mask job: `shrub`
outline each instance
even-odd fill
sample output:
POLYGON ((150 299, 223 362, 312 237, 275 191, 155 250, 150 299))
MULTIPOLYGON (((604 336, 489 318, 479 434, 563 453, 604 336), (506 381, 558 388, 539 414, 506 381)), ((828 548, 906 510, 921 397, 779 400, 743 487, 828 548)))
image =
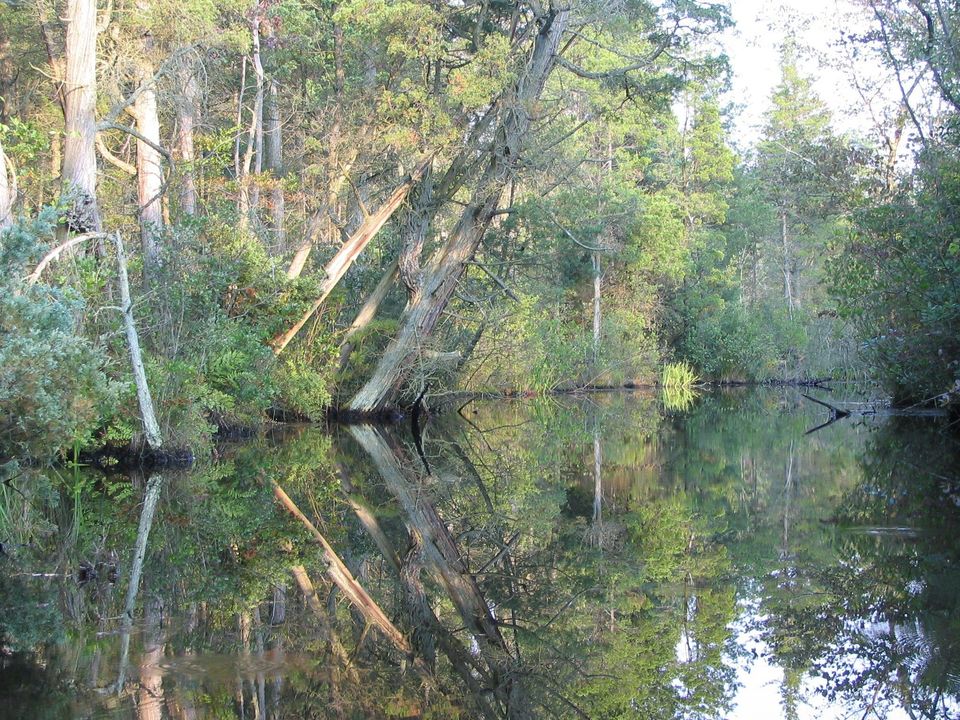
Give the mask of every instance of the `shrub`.
POLYGON ((55 220, 55 211, 45 210, 35 220, 22 222, 0 234, 0 456, 29 456, 40 459, 51 459, 61 449, 88 442, 103 414, 112 406, 119 387, 109 382, 103 370, 105 358, 104 350, 80 335, 77 328, 84 304, 76 293, 41 283, 29 286, 23 279, 37 262, 45 248, 40 238, 51 236, 55 220))

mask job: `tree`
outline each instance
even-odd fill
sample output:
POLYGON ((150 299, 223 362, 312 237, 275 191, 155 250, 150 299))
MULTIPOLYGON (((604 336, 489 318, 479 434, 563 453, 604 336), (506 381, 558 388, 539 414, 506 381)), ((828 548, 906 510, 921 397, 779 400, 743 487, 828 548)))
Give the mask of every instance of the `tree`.
POLYGON ((99 30, 96 11, 96 0, 68 0, 66 13, 65 68, 62 96, 65 123, 62 177, 62 195, 68 207, 66 221, 67 228, 75 233, 98 232, 103 228, 97 198, 97 169, 95 144, 97 128, 95 113, 97 97, 96 69, 97 65, 96 43, 99 30))
POLYGON ((826 219, 831 207, 828 180, 831 174, 827 165, 836 146, 829 129, 830 117, 825 105, 812 91, 810 80, 799 73, 795 47, 788 43, 783 47, 781 55, 781 82, 774 90, 764 135, 758 148, 757 166, 778 216, 781 271, 784 303, 791 318, 799 306, 803 296, 800 275, 816 251, 813 246, 818 228, 826 219))

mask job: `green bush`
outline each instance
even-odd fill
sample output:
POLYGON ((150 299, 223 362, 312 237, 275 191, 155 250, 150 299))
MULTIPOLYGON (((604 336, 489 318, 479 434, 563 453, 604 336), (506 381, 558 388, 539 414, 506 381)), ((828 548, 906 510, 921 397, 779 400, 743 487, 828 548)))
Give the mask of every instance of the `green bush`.
POLYGON ((105 412, 111 408, 120 387, 109 382, 104 371, 105 351, 81 335, 78 326, 84 305, 76 293, 41 283, 29 285, 23 280, 40 258, 45 248, 42 238, 50 238, 55 222, 55 212, 47 209, 35 220, 18 224, 0 234, 0 456, 28 456, 40 459, 52 459, 61 449, 87 444, 105 412))

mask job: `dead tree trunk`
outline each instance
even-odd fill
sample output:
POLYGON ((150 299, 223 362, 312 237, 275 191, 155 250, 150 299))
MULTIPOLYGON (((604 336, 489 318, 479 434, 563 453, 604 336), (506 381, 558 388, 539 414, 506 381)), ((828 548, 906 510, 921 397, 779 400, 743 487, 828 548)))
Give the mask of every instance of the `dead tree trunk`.
POLYGON ((503 190, 510 177, 514 163, 519 159, 531 127, 530 107, 537 101, 554 66, 557 49, 569 19, 569 9, 553 9, 542 17, 527 65, 509 102, 505 102, 488 165, 470 202, 463 211, 442 252, 438 252, 421 274, 421 282, 401 320, 401 329, 386 350, 373 375, 348 405, 351 411, 362 414, 376 414, 392 402, 405 382, 424 339, 430 336, 468 263, 472 259, 487 228, 494 216, 503 190))
POLYGON ((177 144, 181 162, 180 166, 182 173, 180 188, 180 208, 183 215, 192 216, 196 214, 197 198, 194 164, 195 158, 194 135, 199 109, 199 87, 196 64, 191 62, 184 65, 180 75, 183 92, 177 106, 178 120, 177 144))
POLYGON ((155 452, 161 448, 162 440, 149 387, 147 381, 137 332, 132 311, 132 304, 127 273, 127 268, 122 239, 119 232, 114 235, 118 262, 118 272, 121 296, 121 306, 138 401, 145 430, 147 442, 151 450, 155 452))
POLYGON ((16 181, 12 166, 8 161, 3 149, 2 144, 0 144, 0 231, 11 225, 13 220, 12 211, 13 205, 16 198, 16 181))
MULTIPOLYGON (((239 191, 238 208, 241 226, 245 229, 249 228, 251 217, 257 208, 259 195, 250 178, 255 154, 257 158, 257 165, 261 163, 263 127, 264 75, 260 57, 260 18, 258 14, 251 22, 252 50, 252 64, 256 79, 256 87, 254 104, 243 161, 238 173, 239 191)), ((240 113, 242 111, 242 87, 241 89, 240 113)))
POLYGON ((285 199, 283 190, 282 127, 280 115, 278 85, 275 79, 271 78, 268 83, 265 101, 264 134, 264 170, 271 174, 270 202, 271 228, 273 232, 275 246, 278 252, 283 250, 285 243, 285 199))
POLYGON ((74 233, 99 232, 102 228, 96 193, 96 155, 95 142, 97 129, 95 115, 97 90, 96 85, 96 0, 67 0, 65 56, 65 75, 62 95, 64 107, 65 125, 61 193, 68 202, 65 227, 74 233))
POLYGON ((354 348, 353 339, 355 335, 366 327, 374 318, 384 300, 393 286, 398 270, 399 261, 395 260, 386 270, 375 288, 368 297, 344 336, 340 346, 339 365, 340 372, 344 370, 354 348))
POLYGON ((432 160, 432 156, 423 160, 414 171, 411 177, 402 183, 376 212, 366 218, 360 227, 340 249, 325 267, 326 278, 321 285, 320 295, 295 324, 288 330, 271 340, 275 355, 279 355, 300 330, 313 316, 349 269, 359 255, 403 202, 411 188, 425 171, 432 160))
POLYGON ((161 200, 164 187, 162 156, 158 149, 160 145, 160 126, 156 90, 154 86, 154 67, 145 61, 138 70, 138 79, 143 91, 138 94, 130 111, 136 122, 138 133, 150 143, 137 138, 137 181, 142 250, 144 263, 144 276, 149 280, 152 270, 159 264, 159 247, 158 240, 163 228, 163 217, 161 200))

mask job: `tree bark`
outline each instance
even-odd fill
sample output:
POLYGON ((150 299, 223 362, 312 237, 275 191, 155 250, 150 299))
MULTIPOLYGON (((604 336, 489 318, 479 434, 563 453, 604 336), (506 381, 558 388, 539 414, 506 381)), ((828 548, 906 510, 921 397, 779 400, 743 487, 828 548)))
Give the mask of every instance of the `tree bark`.
POLYGON ((133 317, 126 262, 122 240, 118 231, 115 236, 121 299, 121 307, 139 404, 148 444, 152 451, 161 449, 162 440, 158 423, 156 419, 152 398, 147 381, 137 332, 133 317))
POLYGON ((141 241, 144 264, 144 277, 149 280, 160 259, 158 239, 162 233, 164 225, 161 200, 164 188, 162 156, 157 149, 161 142, 156 90, 154 86, 154 67, 144 59, 138 70, 138 81, 145 88, 136 98, 130 111, 136 122, 137 132, 151 143, 137 139, 137 180, 141 241))
POLYGON ((265 103, 264 134, 264 170, 271 174, 270 200, 271 228, 273 232, 275 246, 278 252, 283 251, 285 244, 285 199, 283 190, 282 127, 279 108, 279 94, 277 81, 271 78, 268 82, 265 103))
POLYGON ((599 254, 595 252, 591 257, 594 276, 593 281, 593 361, 595 365, 598 364, 601 346, 601 331, 602 325, 601 302, 602 275, 599 254))
POLYGON ((264 92, 264 73, 260 56, 260 18, 258 14, 251 22, 251 33, 253 45, 252 62, 256 79, 256 88, 254 104, 247 140, 247 144, 242 165, 238 179, 240 188, 238 206, 241 225, 244 229, 249 228, 252 215, 258 206, 259 192, 252 182, 250 176, 253 165, 254 157, 256 155, 258 170, 262 160, 263 116, 264 92))
POLYGON ((181 75, 183 94, 178 103, 178 125, 177 142, 181 163, 182 176, 180 187, 180 211, 187 216, 194 216, 197 210, 197 196, 194 164, 195 158, 194 135, 199 109, 199 87, 196 64, 191 62, 184 65, 181 75))
POLYGON ((276 356, 282 351, 316 312, 349 269, 358 256, 379 231, 405 199, 410 190, 432 161, 432 155, 421 161, 411 176, 401 184, 378 210, 367 218, 325 267, 326 278, 321 285, 319 296, 311 306, 290 329, 275 337, 271 342, 276 356))
POLYGON ((393 401, 409 374, 424 339, 430 336, 468 263, 472 259, 487 228, 495 214, 503 189, 510 178, 513 165, 519 159, 531 127, 530 107, 537 101, 554 66, 559 41, 567 26, 570 10, 554 8, 542 17, 526 68, 518 83, 513 96, 503 109, 488 166, 469 204, 463 211, 442 252, 437 253, 423 272, 420 286, 413 296, 401 320, 401 330, 386 350, 373 375, 350 402, 349 409, 359 414, 377 414, 393 401))
POLYGON ((65 49, 65 75, 62 95, 64 107, 65 126, 61 191, 68 204, 66 228, 75 233, 100 232, 102 227, 96 194, 96 121, 95 117, 96 99, 96 0, 67 0, 67 27, 65 49))
POLYGON ((342 373, 354 348, 352 338, 372 321, 393 285, 398 272, 398 260, 394 260, 386 270, 375 288, 367 298, 342 340, 340 349, 339 362, 339 368, 342 373))
POLYGON ((787 307, 788 315, 792 320, 794 312, 794 305, 791 262, 789 246, 788 226, 786 212, 781 211, 780 215, 781 225, 782 261, 782 269, 784 281, 784 297, 787 307))
POLYGON ((1 143, 0 144, 0 231, 11 225, 13 220, 12 211, 13 206, 16 196, 16 189, 15 176, 12 171, 12 167, 8 167, 8 162, 1 143))
POLYGON ((428 170, 412 194, 404 225, 403 247, 399 259, 399 274, 409 293, 415 293, 420 283, 420 259, 432 217, 433 193, 433 179, 432 172, 428 170))

